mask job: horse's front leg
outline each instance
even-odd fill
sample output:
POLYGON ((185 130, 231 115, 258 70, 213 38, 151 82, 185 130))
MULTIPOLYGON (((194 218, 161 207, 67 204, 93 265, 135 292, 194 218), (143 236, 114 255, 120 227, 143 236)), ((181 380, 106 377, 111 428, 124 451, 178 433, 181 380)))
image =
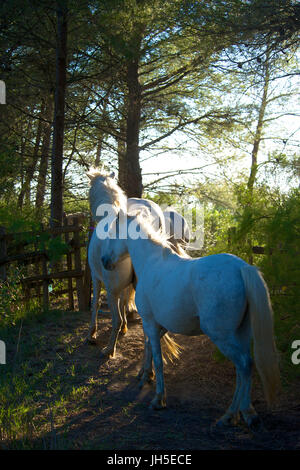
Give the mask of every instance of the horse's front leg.
POLYGON ((137 312, 135 302, 135 289, 133 285, 133 283, 131 283, 126 289, 126 294, 127 298, 126 299, 126 304, 125 306, 127 319, 132 320, 134 319, 135 314, 137 314, 137 312))
MULTIPOLYGON (((144 355, 142 368, 140 370, 138 374, 138 379, 140 379, 140 383, 139 385, 141 389, 146 382, 150 383, 154 380, 154 376, 155 376, 153 367, 152 362, 152 358, 153 360, 151 345, 149 340, 146 335, 144 330, 143 329, 144 337, 144 355)), ((160 339, 164 336, 167 331, 165 328, 161 327, 160 334, 160 339)))
POLYGON ((141 389, 145 384, 147 382, 149 383, 153 381, 154 377, 154 373, 152 365, 152 350, 149 338, 146 335, 144 330, 144 351, 143 364, 141 369, 138 374, 138 379, 140 379, 139 386, 141 389))
POLYGON ((116 345, 118 337, 121 327, 122 323, 122 319, 119 307, 119 295, 114 294, 107 292, 107 299, 109 307, 111 312, 112 318, 112 328, 110 337, 108 345, 102 350, 102 355, 107 355, 113 358, 115 357, 116 345))
POLYGON ((90 343, 95 343, 96 339, 97 331, 97 326, 98 306, 101 289, 101 283, 97 278, 93 278, 92 280, 93 286, 93 296, 91 312, 92 313, 90 325, 88 334, 88 338, 87 338, 90 343))
POLYGON ((127 315, 126 308, 127 300, 126 289, 123 289, 123 290, 120 295, 119 306, 122 320, 121 329, 120 333, 124 335, 126 334, 128 330, 127 323, 127 315))
POLYGON ((155 396, 150 405, 150 409, 161 409, 166 406, 165 395, 164 379, 163 370, 163 362, 161 350, 160 337, 161 327, 153 320, 149 321, 147 320, 144 324, 145 333, 148 337, 150 341, 153 358, 156 377, 156 392, 155 396))

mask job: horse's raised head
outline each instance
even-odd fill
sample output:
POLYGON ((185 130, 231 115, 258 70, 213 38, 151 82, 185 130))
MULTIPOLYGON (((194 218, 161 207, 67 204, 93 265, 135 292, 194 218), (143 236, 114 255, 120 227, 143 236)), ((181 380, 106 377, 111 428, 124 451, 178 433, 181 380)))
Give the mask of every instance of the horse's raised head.
POLYGON ((87 173, 86 174, 90 181, 91 186, 92 185, 96 178, 101 178, 103 182, 104 181, 108 178, 110 178, 114 179, 115 177, 115 173, 113 172, 109 173, 104 170, 105 169, 99 168, 91 167, 87 173))
POLYGON ((89 179, 90 180, 90 184, 92 184, 95 179, 96 178, 102 175, 101 170, 97 168, 91 167, 87 173, 86 174, 86 175, 89 179))

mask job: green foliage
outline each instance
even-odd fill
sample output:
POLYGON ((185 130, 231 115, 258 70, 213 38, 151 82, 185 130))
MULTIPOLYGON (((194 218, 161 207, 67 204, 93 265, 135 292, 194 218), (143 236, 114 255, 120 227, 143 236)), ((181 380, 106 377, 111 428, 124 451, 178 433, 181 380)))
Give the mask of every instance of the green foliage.
POLYGON ((22 314, 23 305, 20 300, 21 296, 21 289, 20 282, 22 278, 22 270, 17 267, 10 275, 8 280, 4 282, 0 281, 0 324, 3 328, 4 325, 14 325, 19 318, 22 314))
POLYGON ((210 254, 227 251, 225 248, 228 238, 228 234, 230 227, 234 224, 235 220, 233 215, 232 210, 224 207, 215 207, 210 204, 205 205, 204 222, 204 234, 205 234, 203 251, 206 255, 210 254))
POLYGON ((31 299, 25 303, 23 300, 23 294, 21 282, 24 276, 23 269, 19 267, 10 269, 6 281, 0 281, 0 327, 2 335, 6 329, 16 326, 25 319, 28 323, 37 316, 41 311, 40 305, 38 303, 37 299, 31 299))
POLYGON ((221 230, 219 242, 213 248, 213 252, 229 251, 258 266, 262 272, 269 288, 274 312, 276 343, 281 354, 282 370, 287 379, 299 376, 299 369, 291 363, 291 345, 294 340, 300 338, 300 299, 299 295, 300 279, 300 257, 299 246, 300 224, 300 193, 299 189, 292 190, 288 195, 283 195, 276 191, 271 191, 265 187, 261 186, 250 196, 245 188, 240 187, 237 193, 241 207, 241 211, 235 215, 235 226, 231 226, 229 233, 221 230), (252 251, 252 246, 259 246, 264 248, 264 255, 255 255, 252 251))
POLYGON ((300 189, 291 192, 289 196, 283 199, 281 203, 276 207, 272 216, 265 224, 265 247, 266 251, 270 255, 263 256, 260 262, 260 266, 271 290, 271 294, 275 315, 275 328, 278 348, 283 354, 283 364, 286 370, 292 375, 296 374, 300 377, 300 371, 297 372, 297 367, 291 363, 290 357, 291 353, 291 345, 294 340, 300 338, 300 298, 299 294, 300 282, 300 247, 299 243, 300 229, 300 189))
POLYGON ((20 165, 18 161, 15 157, 16 149, 17 145, 10 145, 5 142, 0 142, 0 166, 1 170, 0 181, 1 191, 0 196, 0 200, 8 201, 13 193, 13 189, 15 184, 16 175, 20 172, 20 165))
POLYGON ((39 251, 47 251, 47 254, 51 261, 55 262, 59 260, 63 254, 67 253, 69 249, 68 245, 64 242, 60 236, 52 237, 47 232, 42 232, 43 228, 41 221, 41 214, 37 214, 33 207, 29 206, 25 206, 21 213, 14 204, 4 206, 0 207, 0 226, 5 227, 8 233, 13 233, 17 234, 16 240, 19 242, 24 241, 28 243, 34 243, 39 251), (40 232, 37 237, 34 232, 40 232))
POLYGON ((16 203, 12 202, 13 203, 0 205, 0 226, 4 226, 7 232, 16 233, 22 233, 41 229, 41 223, 43 220, 42 214, 37 214, 33 207, 28 205, 23 208, 21 212, 16 203))
POLYGON ((171 206, 177 203, 178 201, 178 197, 177 197, 172 194, 166 192, 160 191, 158 193, 153 196, 146 194, 142 197, 153 200, 154 202, 161 206, 171 206))
POLYGON ((55 262, 59 260, 63 254, 65 254, 69 251, 69 247, 66 243, 62 241, 61 237, 57 236, 59 237, 51 238, 49 237, 46 249, 49 256, 50 260, 55 262))

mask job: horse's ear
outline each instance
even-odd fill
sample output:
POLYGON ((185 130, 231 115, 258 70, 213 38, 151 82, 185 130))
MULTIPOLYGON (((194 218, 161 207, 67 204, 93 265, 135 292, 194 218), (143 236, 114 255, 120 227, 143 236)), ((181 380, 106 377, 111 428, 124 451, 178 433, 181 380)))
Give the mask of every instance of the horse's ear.
POLYGON ((93 175, 89 172, 87 172, 86 175, 90 180, 91 182, 93 179, 93 175))
POLYGON ((90 167, 87 173, 86 172, 86 176, 90 179, 91 183, 95 178, 97 175, 97 169, 93 167, 90 167))
POLYGON ((118 218, 122 220, 123 219, 127 216, 126 215, 125 211, 121 208, 118 214, 118 218))

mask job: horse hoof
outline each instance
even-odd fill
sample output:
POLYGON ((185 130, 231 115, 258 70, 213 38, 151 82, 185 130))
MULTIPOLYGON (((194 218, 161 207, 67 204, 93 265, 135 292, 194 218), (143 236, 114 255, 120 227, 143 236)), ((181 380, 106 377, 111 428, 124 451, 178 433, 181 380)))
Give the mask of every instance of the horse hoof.
POLYGON ((137 375, 137 379, 140 380, 142 377, 144 373, 144 367, 142 367, 139 371, 137 375))
POLYGON ((248 420, 247 424, 250 430, 254 433, 262 433, 266 432, 266 430, 264 426, 262 421, 258 415, 254 415, 256 416, 252 416, 251 419, 248 420))
POLYGON ((149 407, 150 410, 161 410, 166 408, 166 404, 164 399, 155 397, 150 404, 149 407))
POLYGON ((138 389, 141 390, 142 390, 145 384, 145 381, 144 380, 140 380, 138 385, 138 389))
POLYGON ((88 337, 87 340, 88 343, 94 345, 97 343, 96 338, 94 337, 88 337))
POLYGON ((138 386, 139 389, 141 390, 144 386, 148 380, 148 379, 144 373, 142 376, 143 377, 139 377, 140 379, 138 386))
POLYGON ((239 414, 224 414, 216 423, 216 427, 219 428, 231 426, 236 426, 239 422, 240 418, 239 414))
POLYGON ((126 325, 123 327, 122 328, 120 331, 120 334, 125 335, 128 331, 128 329, 126 325))
POLYGON ((151 384, 153 383, 154 379, 154 377, 152 375, 146 374, 141 377, 138 376, 138 379, 140 379, 139 386, 138 384, 139 389, 142 389, 146 383, 151 384))
POLYGON ((135 320, 137 313, 137 311, 135 310, 131 311, 128 311, 127 314, 127 321, 132 322, 135 320))
POLYGON ((212 426, 215 427, 217 429, 227 428, 232 424, 227 421, 225 421, 221 419, 220 419, 212 426))
POLYGON ((103 348, 105 349, 102 349, 100 353, 100 357, 109 357, 110 359, 114 359, 116 356, 115 351, 112 350, 107 348, 103 348))

